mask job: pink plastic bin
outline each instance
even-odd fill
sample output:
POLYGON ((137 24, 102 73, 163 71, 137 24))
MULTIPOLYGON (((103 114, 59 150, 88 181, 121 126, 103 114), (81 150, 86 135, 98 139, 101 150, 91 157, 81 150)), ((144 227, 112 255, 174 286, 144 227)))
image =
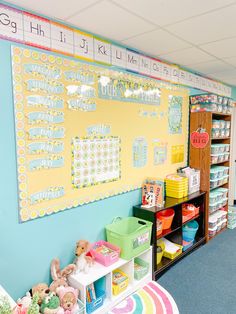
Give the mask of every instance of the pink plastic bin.
POLYGON ((97 262, 107 267, 119 260, 121 249, 118 247, 108 242, 102 240, 97 242, 96 242, 93 244, 92 244, 90 252, 97 262), (115 251, 107 255, 106 256, 96 251, 95 248, 97 246, 101 246, 103 245, 110 249, 115 251))

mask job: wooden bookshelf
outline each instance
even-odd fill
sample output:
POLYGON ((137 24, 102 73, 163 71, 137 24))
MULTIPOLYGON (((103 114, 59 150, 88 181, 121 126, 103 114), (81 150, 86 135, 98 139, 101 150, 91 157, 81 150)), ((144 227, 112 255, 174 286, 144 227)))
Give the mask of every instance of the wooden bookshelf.
MULTIPOLYGON (((231 121, 231 115, 227 114, 208 112, 192 112, 190 115, 190 134, 195 131, 199 128, 204 128, 209 135, 210 139, 207 146, 204 148, 199 149, 194 147, 190 144, 189 157, 189 163, 190 167, 195 168, 201 170, 201 184, 200 189, 206 191, 206 201, 205 220, 206 222, 205 227, 205 231, 206 241, 209 241, 208 230, 209 208, 209 192, 219 187, 229 188, 229 184, 227 183, 220 185, 215 188, 210 188, 210 172, 211 166, 217 165, 230 167, 230 161, 225 161, 217 163, 211 164, 211 144, 230 144, 230 137, 216 138, 211 138, 212 130, 212 120, 220 120, 231 121)), ((228 205, 224 206, 227 210, 228 205)))

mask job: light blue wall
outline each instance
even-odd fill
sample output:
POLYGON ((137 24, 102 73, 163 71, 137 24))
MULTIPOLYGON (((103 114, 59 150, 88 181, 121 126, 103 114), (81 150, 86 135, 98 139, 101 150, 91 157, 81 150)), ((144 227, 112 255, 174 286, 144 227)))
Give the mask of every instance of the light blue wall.
POLYGON ((49 266, 51 259, 57 256, 61 259, 63 265, 72 261, 74 245, 77 240, 83 238, 93 241, 104 237, 104 226, 109 223, 116 216, 127 216, 132 214, 132 206, 140 202, 140 192, 139 190, 77 208, 72 209, 44 218, 21 224, 18 223, 17 185, 15 147, 13 102, 11 76, 10 42, 0 40, 0 124, 1 128, 0 135, 0 143, 1 151, 0 156, 1 174, 0 197, 0 282, 9 292, 15 298, 17 298, 34 284, 40 282, 49 280, 49 266))
MULTIPOLYGON (((116 216, 127 216, 132 214, 132 206, 140 202, 140 190, 135 191, 77 208, 71 209, 61 213, 44 218, 22 224, 18 223, 17 183, 16 168, 13 101, 12 90, 10 47, 12 43, 0 39, 0 124, 1 128, 0 135, 0 145, 1 149, 0 158, 1 171, 0 200, 0 284, 4 286, 15 299, 19 297, 34 284, 43 281, 49 282, 49 267, 51 259, 57 256, 61 259, 63 266, 73 260, 73 251, 75 242, 79 239, 84 238, 93 241, 104 237, 104 226, 109 223, 116 216)), ((192 95, 200 92, 199 91, 191 90, 192 95)))

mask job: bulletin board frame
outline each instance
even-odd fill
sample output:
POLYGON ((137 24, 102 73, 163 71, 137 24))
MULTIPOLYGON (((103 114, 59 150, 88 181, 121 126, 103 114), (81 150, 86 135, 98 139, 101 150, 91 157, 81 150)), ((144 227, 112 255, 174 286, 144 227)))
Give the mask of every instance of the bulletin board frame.
MULTIPOLYGON (((93 64, 72 58, 44 52, 38 49, 32 49, 12 45, 13 77, 17 153, 18 171, 19 203, 19 217, 22 222, 45 216, 68 209, 140 188, 146 176, 153 176, 153 170, 157 170, 157 176, 163 178, 167 173, 174 172, 178 167, 185 166, 187 162, 188 134, 188 90, 181 87, 144 77, 138 74, 120 70, 115 67, 111 68, 101 64, 93 64), (56 151, 53 157, 62 157, 48 160, 52 153, 43 154, 44 160, 39 158, 42 152, 38 154, 36 158, 27 152, 29 147, 33 148, 38 141, 55 142, 55 138, 50 141, 37 137, 37 124, 30 125, 29 121, 35 121, 38 111, 38 107, 30 110, 28 100, 30 96, 26 84, 38 78, 42 80, 45 63, 50 69, 55 68, 60 70, 64 73, 61 67, 72 68, 72 72, 82 68, 96 76, 96 91, 98 96, 101 78, 112 77, 115 82, 122 81, 126 84, 133 81, 141 88, 147 87, 147 91, 160 90, 162 95, 165 99, 164 103, 160 102, 155 104, 148 104, 145 100, 142 104, 137 100, 140 95, 121 95, 116 99, 110 95, 96 97, 96 104, 92 102, 84 103, 73 102, 79 106, 78 110, 69 109, 76 116, 87 113, 92 114, 87 111, 94 109, 94 105, 101 108, 101 114, 104 114, 105 106, 111 102, 118 111, 118 103, 124 113, 128 108, 132 108, 130 114, 135 113, 139 123, 138 129, 140 129, 140 120, 148 128, 149 123, 165 121, 166 139, 162 132, 147 141, 152 151, 156 151, 156 159, 151 152, 145 165, 145 160, 139 160, 139 164, 134 162, 134 142, 129 142, 130 153, 129 157, 123 155, 124 147, 121 147, 121 167, 119 171, 121 177, 128 173, 122 184, 115 186, 121 180, 116 176, 114 181, 110 173, 111 179, 104 184, 97 184, 92 181, 87 183, 80 189, 74 189, 72 179, 73 174, 71 170, 73 153, 71 143, 79 134, 70 135, 66 141, 66 157, 57 153, 58 146, 52 148, 56 151), (172 95, 183 98, 183 128, 174 134, 168 134, 168 97, 172 95), (60 170, 66 165, 67 169, 67 188, 63 184, 54 186, 41 185, 39 190, 32 188, 36 181, 33 177, 35 173, 42 174, 47 172, 56 173, 58 165, 60 170), (135 170, 130 176, 133 181, 129 181, 129 171, 127 171, 127 165, 135 170), (147 172, 147 163, 152 160, 153 166, 151 170, 147 172), (77 192, 83 190, 89 191, 81 197, 77 192), (33 130, 37 138, 28 139, 33 130), (54 169, 46 170, 45 165, 50 166, 55 165, 54 169), (173 138, 173 145, 167 149, 170 142, 169 138, 173 138), (170 154, 174 146, 176 155, 170 154), (43 171, 36 166, 44 166, 43 171), (37 67, 38 62, 42 67, 37 67), (134 173, 138 173, 138 178, 134 173)), ((119 136, 118 131, 112 133, 114 129, 118 130, 103 119, 99 120, 94 119, 95 123, 88 124, 79 137, 84 139, 88 136, 104 138, 111 136, 119 136)), ((52 121, 59 121, 58 126, 66 122, 59 120, 68 116, 69 107, 68 103, 61 109, 60 104, 55 102, 58 108, 44 109, 40 117, 51 121, 48 126, 53 126, 52 121), (52 113, 54 109, 62 114, 55 117, 47 116, 48 112, 52 113)), ((137 146, 145 143, 142 132, 137 132, 136 141, 137 146)), ((57 71, 51 71, 51 76, 56 75, 57 71)), ((35 94, 35 85, 30 93, 35 94)), ((51 134, 49 130, 46 124, 47 134, 51 134)), ((120 138, 121 142, 125 138, 123 134, 120 138)), ((64 127, 66 135, 68 127, 64 127)), ((46 175, 42 175, 47 182, 46 175)), ((56 90, 52 89, 49 94, 56 90)), ((46 106, 50 105, 48 100, 46 106)), ((42 93, 38 92, 41 97, 42 93)), ((70 83, 72 85, 73 79, 70 83)))

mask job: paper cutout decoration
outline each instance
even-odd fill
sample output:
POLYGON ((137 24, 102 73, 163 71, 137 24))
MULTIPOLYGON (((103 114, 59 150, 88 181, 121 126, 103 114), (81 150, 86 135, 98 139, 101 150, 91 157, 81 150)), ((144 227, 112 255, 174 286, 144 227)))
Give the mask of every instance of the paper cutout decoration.
POLYGON ((190 137, 190 141, 193 147, 198 148, 205 148, 207 145, 209 141, 209 135, 204 128, 200 128, 195 131, 191 133, 190 137))
POLYGON ((30 171, 45 169, 47 169, 60 168, 64 166, 64 158, 61 156, 53 155, 45 158, 41 158, 33 160, 30 161, 29 166, 30 171))
POLYGON ((154 165, 158 165, 163 164, 166 162, 167 158, 167 143, 163 142, 154 142, 154 165))
POLYGON ((173 145, 171 148, 171 163, 173 164, 180 163, 184 161, 184 145, 173 145))
POLYGON ((48 111, 46 112, 30 112, 28 115, 28 123, 30 124, 34 124, 49 123, 56 124, 64 122, 64 113, 59 111, 48 111))
POLYGON ((169 133, 172 134, 181 134, 182 132, 182 111, 183 97, 181 96, 177 96, 169 95, 168 100, 168 105, 169 103, 168 110, 168 117, 169 133))
POLYGON ((160 106, 160 100, 161 92, 159 88, 154 84, 148 83, 144 84, 140 82, 135 83, 132 81, 123 79, 119 79, 102 76, 99 80, 98 90, 99 94, 99 97, 104 98, 110 98, 114 100, 119 100, 131 102, 147 104, 156 106, 160 106))
POLYGON ((148 145, 146 139, 143 137, 139 137, 135 139, 134 138, 133 147, 133 165, 135 168, 139 168, 144 167, 147 163, 147 155, 148 145))
POLYGON ((64 143, 60 141, 49 141, 45 142, 33 142, 29 144, 28 145, 28 150, 29 154, 33 154, 48 153, 54 153, 52 154, 60 153, 64 151, 64 143))
POLYGON ((30 196, 31 205, 32 204, 34 204, 39 203, 45 201, 61 198, 65 193, 64 188, 60 186, 58 187, 49 187, 48 189, 41 191, 35 193, 30 196))
POLYGON ((49 96, 35 95, 31 95, 27 97, 27 105, 30 107, 37 107, 42 108, 42 107, 46 108, 55 109, 61 109, 64 107, 64 103, 63 99, 61 99, 55 96, 49 96))
POLYGON ((74 188, 82 188, 103 183, 119 180, 120 176, 120 139, 117 137, 107 137, 93 138, 87 137, 89 138, 74 138, 72 142, 72 181, 74 188))

